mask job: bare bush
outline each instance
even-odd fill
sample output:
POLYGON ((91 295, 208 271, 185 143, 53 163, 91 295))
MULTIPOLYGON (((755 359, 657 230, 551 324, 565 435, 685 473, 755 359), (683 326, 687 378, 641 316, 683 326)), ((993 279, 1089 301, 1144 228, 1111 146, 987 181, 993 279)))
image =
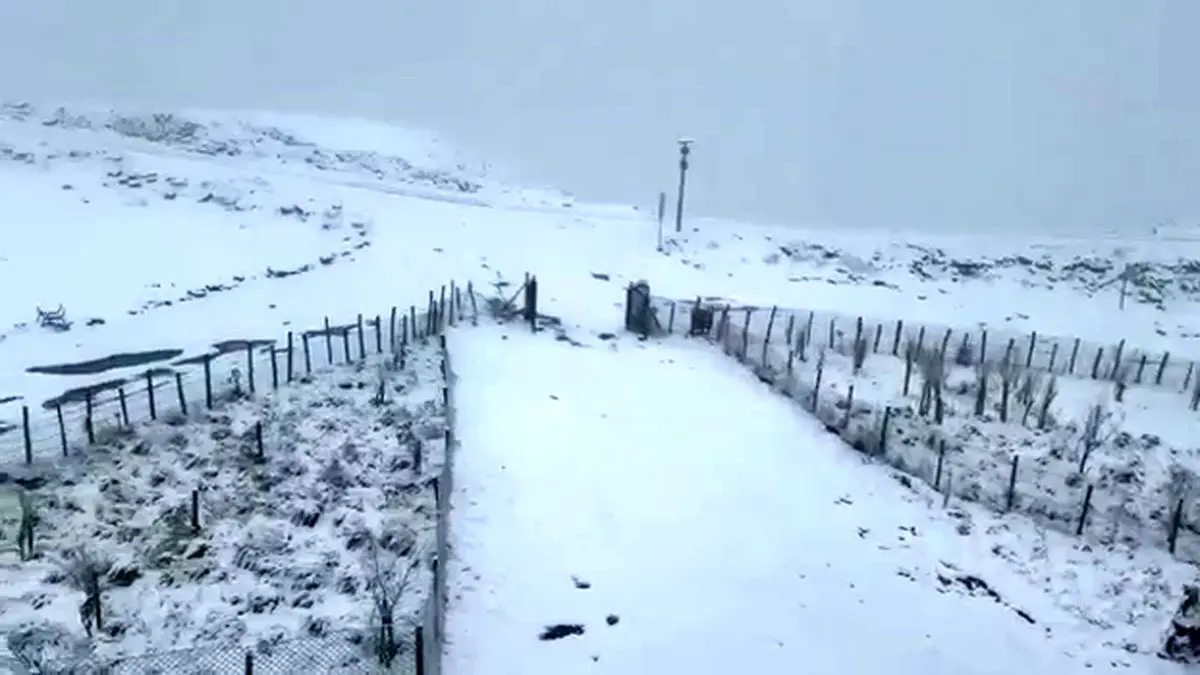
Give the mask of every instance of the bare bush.
POLYGON ((378 535, 366 532, 366 549, 364 563, 364 571, 367 576, 366 586, 371 595, 373 615, 378 622, 373 641, 374 654, 381 664, 389 666, 399 651, 396 626, 401 602, 408 589, 422 557, 415 545, 415 536, 410 529, 402 527, 397 531, 378 535))
POLYGON ((987 401, 989 382, 990 382, 993 366, 990 361, 984 360, 978 364, 975 371, 976 377, 976 388, 974 406, 974 415, 977 417, 983 417, 985 410, 987 401))
POLYGON ((1012 394, 1021 374, 1021 367, 1015 363, 1010 354, 1006 353, 997 371, 1001 381, 1001 392, 998 407, 1001 422, 1008 422, 1008 406, 1012 394))
POLYGON ((104 628, 102 605, 102 581, 112 568, 112 561, 94 552, 85 545, 78 545, 63 552, 59 564, 69 584, 75 589, 84 593, 85 598, 79 609, 80 620, 90 638, 93 634, 93 628, 98 632, 102 632, 104 628))
POLYGON ((1050 409, 1057 397, 1059 392, 1056 377, 1050 376, 1047 380, 1045 387, 1042 394, 1038 417, 1037 427, 1040 431, 1046 429, 1051 420, 1050 413, 1050 409))
POLYGON ((1108 442, 1117 431, 1116 426, 1113 422, 1113 415, 1101 402, 1090 407, 1085 417, 1080 433, 1081 456, 1079 468, 1079 473, 1083 474, 1091 454, 1108 442))

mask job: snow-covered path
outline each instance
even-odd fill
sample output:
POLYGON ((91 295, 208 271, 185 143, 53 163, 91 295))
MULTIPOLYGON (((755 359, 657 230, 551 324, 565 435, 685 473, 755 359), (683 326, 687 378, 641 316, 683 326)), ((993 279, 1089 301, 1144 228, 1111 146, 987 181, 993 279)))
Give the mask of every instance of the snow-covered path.
POLYGON ((1069 657, 1044 622, 1059 625, 1063 618, 1040 602, 1025 607, 1041 625, 1024 622, 1013 609, 983 598, 938 591, 932 566, 957 558, 952 523, 927 509, 877 467, 868 467, 789 404, 707 346, 677 341, 661 345, 622 338, 578 347, 511 328, 487 327, 453 335, 451 347, 459 383, 456 403, 460 438, 451 533, 455 554, 448 621, 447 675, 614 673, 926 673, 930 674, 1103 672, 1106 665, 1069 657), (536 643, 546 625, 584 624, 585 634, 536 643))

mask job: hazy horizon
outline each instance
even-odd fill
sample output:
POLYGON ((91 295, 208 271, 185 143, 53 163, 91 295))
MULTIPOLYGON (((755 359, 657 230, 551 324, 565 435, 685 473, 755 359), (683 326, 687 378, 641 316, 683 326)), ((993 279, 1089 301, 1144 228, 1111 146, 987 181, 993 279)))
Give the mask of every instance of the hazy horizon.
POLYGON ((557 0, 520 0, 502 4, 459 0, 409 7, 372 0, 347 0, 334 4, 279 0, 140 3, 45 0, 0 6, 0 24, 8 29, 0 47, 0 88, 6 99, 81 100, 160 107, 266 108, 375 118, 432 129, 538 183, 557 185, 587 199, 649 204, 660 189, 674 195, 677 136, 696 138, 688 213, 800 224, 1049 229, 1137 226, 1200 215, 1200 98, 1190 64, 1200 62, 1189 38, 1200 24, 1200 7, 1180 0, 1020 0, 965 3, 948 0, 760 0, 752 4, 557 0))

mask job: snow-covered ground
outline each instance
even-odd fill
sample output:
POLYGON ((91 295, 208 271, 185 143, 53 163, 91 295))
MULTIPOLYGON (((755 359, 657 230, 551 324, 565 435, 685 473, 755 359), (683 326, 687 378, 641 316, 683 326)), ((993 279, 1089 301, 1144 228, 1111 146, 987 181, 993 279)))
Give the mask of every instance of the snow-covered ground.
MULTIPOLYGON (((567 195, 504 184, 485 165, 428 134, 363 123, 271 114, 139 113, 10 105, 0 111, 0 184, 10 196, 0 277, 11 290, 0 305, 0 420, 12 429, 0 437, 4 483, 22 474, 21 406, 32 408, 35 467, 70 466, 34 493, 54 522, 38 560, 5 568, 15 580, 0 598, 0 628, 14 635, 24 621, 58 621, 79 645, 87 641, 74 613, 82 597, 50 575, 74 532, 152 575, 154 539, 121 534, 190 495, 189 451, 214 463, 234 460, 216 453, 262 415, 312 417, 271 437, 316 466, 330 459, 331 439, 304 439, 325 420, 347 439, 382 424, 369 387, 341 389, 344 378, 374 380, 375 372, 346 372, 280 390, 281 409, 265 391, 215 420, 200 415, 185 447, 171 443, 174 427, 138 428, 161 452, 134 462, 110 448, 84 454, 74 421, 74 457, 61 464, 55 416, 41 405, 65 390, 115 379, 140 383, 145 370, 216 350, 222 340, 283 338, 284 334, 425 305, 426 295, 451 281, 510 297, 526 270, 539 277, 539 310, 561 321, 534 338, 513 327, 459 327, 452 332, 460 443, 452 536, 456 545, 446 669, 452 675, 522 672, 654 672, 694 663, 693 672, 726 672, 730 663, 762 665, 761 672, 896 672, 1084 671, 1173 672, 1151 658, 1190 568, 1156 548, 1061 535, 1018 513, 1002 517, 956 500, 949 510, 919 483, 893 478, 829 436, 797 406, 769 391, 710 345, 640 343, 619 331, 625 285, 644 277, 661 297, 710 298, 969 328, 1064 336, 1193 358, 1200 322, 1194 303, 1200 243, 1179 234, 1141 232, 1122 239, 1013 239, 767 227, 694 218, 658 252, 656 224, 644 208, 577 203, 567 195), (112 499, 154 479, 158 467, 166 471, 159 503, 112 499), (543 643, 536 633, 557 622, 585 624, 585 634, 543 643), (62 307, 72 325, 65 332, 37 325, 37 311, 62 307), (1124 310, 1118 310, 1116 274, 1138 262, 1124 310), (979 579, 1000 596, 1000 604, 964 593, 979 579), (325 393, 348 404, 308 411, 325 393), (70 499, 103 507, 71 511, 70 499), (115 364, 82 363, 122 354, 115 364)), ((200 611, 252 593, 267 577, 229 565, 220 568, 246 586, 135 584, 106 591, 125 628, 86 647, 106 655, 224 636, 200 611)), ((1145 454, 1145 493, 1157 495, 1172 461, 1189 467, 1187 397, 1131 385, 1122 408, 1131 434, 1156 433, 1178 456, 1145 454)), ((288 596, 245 624, 244 641, 302 634, 310 621, 362 625, 335 586, 314 593, 313 607, 291 607, 288 596)), ((272 514, 293 540, 338 549, 333 535, 316 540, 289 517, 304 501, 248 494, 249 474, 225 465, 210 480, 228 509, 247 499, 272 514)), ((894 401, 897 364, 872 355, 862 377, 865 400, 894 401)), ((397 447, 393 437, 362 451, 354 476, 411 482, 405 471, 384 478, 371 468, 397 447)), ((1054 415, 1065 425, 1106 384, 1068 395, 1054 415)), ((965 424, 1000 465, 998 424, 965 424)), ((231 535, 209 543, 226 558, 255 528, 228 525, 231 535)), ((329 509, 369 514, 374 502, 329 496, 329 509)), ((1034 432, 1007 433, 1030 458, 1044 454, 1034 432)), ((415 409, 427 396, 422 385, 396 400, 415 409)), ((298 493, 313 487, 307 470, 288 482, 298 493)), ((1106 449, 1092 464, 1097 471, 1116 462, 1106 449)), ((376 499, 387 485, 367 486, 376 499)))
MULTIPOLYGON (((1088 552, 1058 533, 1035 533, 1020 519, 997 519, 978 507, 957 504, 945 511, 932 491, 893 479, 882 467, 865 462, 793 405, 704 343, 675 339, 659 345, 625 336, 605 340, 584 329, 568 331, 576 344, 520 330, 491 328, 452 335, 459 391, 456 405, 463 451, 458 457, 452 541, 461 563, 451 599, 448 673, 718 673, 739 670, 760 673, 868 673, 1157 672, 1158 663, 1122 643, 1152 645, 1157 631, 1108 633, 1088 623, 1138 610, 1143 589, 1120 579, 1132 566, 1160 561, 1152 552, 1110 569, 1108 553, 1088 552), (537 635, 555 625, 579 626, 580 633, 538 643, 537 635), (1055 580, 1053 592, 1042 592, 1043 577, 1055 580)), ((1156 581, 1165 588, 1189 579, 1185 568, 1168 564, 1156 581)))
MULTIPOLYGON (((443 463, 445 422, 438 346, 416 346, 402 361, 391 355, 319 370, 305 380, 251 397, 229 395, 213 410, 169 411, 157 423, 101 430, 99 444, 52 466, 38 465, 14 478, 36 496, 35 560, 5 559, 0 621, 21 627, 8 634, 9 649, 54 673, 110 659, 203 644, 240 644, 263 651, 277 646, 285 663, 267 661, 259 667, 315 671, 369 662, 376 583, 406 585, 398 618, 416 617, 429 585, 423 556, 432 551, 436 512, 430 482, 443 463), (76 571, 84 554, 95 561, 104 580, 103 625, 94 640, 82 634, 76 571), (295 638, 327 638, 337 647, 340 635, 360 648, 288 649, 295 638)), ((219 667, 229 651, 188 657, 187 668, 219 667)), ((140 664, 184 673, 185 664, 165 658, 140 664)))

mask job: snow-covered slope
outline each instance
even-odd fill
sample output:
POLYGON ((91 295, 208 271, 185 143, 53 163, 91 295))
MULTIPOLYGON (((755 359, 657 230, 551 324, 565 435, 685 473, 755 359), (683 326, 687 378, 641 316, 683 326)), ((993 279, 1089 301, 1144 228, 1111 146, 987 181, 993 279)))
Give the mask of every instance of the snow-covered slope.
MULTIPOLYGON (((358 122, 270 114, 140 113, 13 104, 0 113, 0 184, 11 197, 0 274, 10 291, 0 303, 0 385, 4 481, 24 476, 20 405, 30 406, 37 466, 58 466, 57 421, 41 404, 70 388, 133 377, 236 339, 265 339, 424 303, 427 293, 452 280, 511 296, 524 271, 538 274, 540 311, 558 319, 543 336, 507 338, 496 327, 456 329, 463 458, 477 452, 454 499, 460 597, 452 597, 448 667, 458 675, 498 672, 493 657, 544 665, 548 672, 653 672, 695 656, 671 637, 675 625, 703 644, 723 644, 721 657, 796 672, 796 648, 831 628, 818 608, 837 605, 848 621, 930 633, 925 647, 898 636, 878 651, 921 671, 982 672, 999 663, 972 663, 959 645, 1006 635, 1011 667, 1071 673, 1086 666, 1155 672, 1152 654, 1189 567, 1157 551, 1061 537, 1016 514, 1000 520, 976 510, 965 533, 925 492, 911 490, 822 435, 803 411, 774 398, 705 347, 638 343, 619 334, 625 284, 647 278, 658 295, 843 312, 851 316, 1066 335, 1195 357, 1194 265, 1200 246, 1175 233, 1148 234, 1139 240, 943 236, 901 232, 805 231, 694 218, 658 252, 654 219, 633 207, 578 203, 565 194, 504 184, 482 163, 425 134, 358 122), (799 636, 743 631, 715 610, 769 598, 773 618, 799 636), (583 640, 541 643, 535 623, 589 622, 583 640), (1122 311, 1113 279, 1127 264, 1139 263, 1122 311), (570 574, 595 584, 596 606, 578 605, 570 574), (69 330, 40 326, 37 312, 62 305, 69 330), (977 576, 1001 596, 1001 605, 967 595, 977 576), (1023 556, 996 554, 1006 531, 1025 547, 1023 556), (694 587, 712 588, 713 603, 673 597, 694 587), (733 516, 754 499, 760 514, 752 527, 733 516), (731 476, 718 495, 711 481, 719 470, 731 476), (679 458, 676 445, 712 450, 679 458), (851 491, 852 510, 828 503, 851 491), (626 431, 637 441, 608 452, 626 431), (618 625, 590 627, 611 611, 618 625), (1122 579, 1131 568, 1159 573, 1122 579), (601 581, 621 589, 602 597, 601 581)), ((138 462, 73 447, 74 485, 52 477, 38 489, 56 529, 48 529, 41 560, 5 568, 15 580, 0 600, 0 627, 47 619, 61 624, 59 645, 114 655, 212 636, 237 593, 210 578, 164 588, 134 585, 109 591, 118 613, 175 618, 135 621, 90 645, 69 613, 81 597, 48 574, 73 532, 135 565, 157 541, 128 531, 130 524, 159 521, 193 479, 211 484, 223 504, 262 507, 216 449, 241 416, 201 420, 186 445, 156 426, 137 433, 162 444, 161 459, 138 462), (154 504, 138 504, 104 485, 143 485, 154 504), (213 461, 217 477, 188 473, 188 452, 213 461), (211 618, 168 610, 188 604, 215 610, 211 618)), ((289 594, 224 636, 247 643, 300 633, 313 617, 353 623, 353 610, 323 586, 298 610, 289 594)), ((314 424, 367 438, 334 410, 346 394, 343 372, 279 395, 301 407, 321 401, 314 424)), ((342 531, 316 542, 283 515, 294 500, 281 497, 271 525, 319 556, 342 531)), ((219 557, 214 574, 268 587, 290 576, 251 573, 219 557)), ((293 444, 298 466, 329 461, 327 444, 306 441, 302 423, 293 444)), ((376 474, 366 452, 356 460, 367 493, 394 489, 366 480, 376 474)), ((295 491, 318 490, 324 478, 306 470, 290 477, 295 491)), ((373 501, 334 498, 325 507, 370 514, 373 501)), ((1185 430, 1185 404, 1156 422, 1185 430)), ((262 401, 231 408, 247 419, 266 414, 262 401)), ((341 407, 368 424, 374 413, 351 400, 341 407)), ((209 543, 215 553, 237 549, 233 535, 209 543)))

